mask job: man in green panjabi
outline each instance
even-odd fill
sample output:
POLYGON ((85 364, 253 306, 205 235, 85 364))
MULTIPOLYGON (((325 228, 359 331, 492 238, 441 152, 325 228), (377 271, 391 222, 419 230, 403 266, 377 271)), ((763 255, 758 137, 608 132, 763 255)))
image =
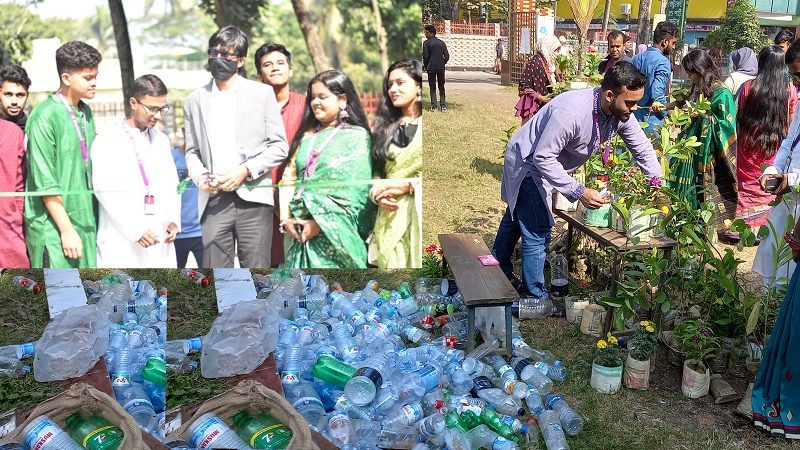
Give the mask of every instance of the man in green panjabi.
POLYGON ((34 108, 26 125, 28 169, 25 191, 47 193, 47 195, 26 197, 24 213, 27 249, 32 267, 96 267, 96 202, 91 192, 91 172, 89 151, 95 136, 95 127, 91 110, 82 100, 95 97, 98 66, 102 58, 96 49, 83 42, 71 41, 56 50, 56 64, 60 79, 60 89, 34 108))

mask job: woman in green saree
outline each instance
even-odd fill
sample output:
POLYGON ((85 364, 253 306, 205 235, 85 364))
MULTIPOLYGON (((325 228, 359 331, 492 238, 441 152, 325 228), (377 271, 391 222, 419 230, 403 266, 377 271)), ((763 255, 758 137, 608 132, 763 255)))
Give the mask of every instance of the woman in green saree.
POLYGON ((400 60, 389 67, 384 79, 383 95, 373 125, 373 146, 372 153, 375 164, 374 176, 388 180, 374 185, 369 192, 370 199, 380 207, 369 247, 369 263, 380 268, 412 268, 421 267, 421 232, 422 224, 421 205, 422 134, 421 99, 422 71, 421 63, 416 60, 400 60), (412 182, 393 182, 392 179, 416 179, 412 182))
POLYGON ((302 185, 293 189, 286 213, 282 213, 281 229, 287 234, 284 266, 295 268, 366 268, 367 260, 366 234, 370 231, 374 222, 374 208, 368 207, 368 193, 372 170, 370 154, 371 138, 367 120, 352 82, 342 71, 330 70, 319 74, 311 80, 308 86, 305 116, 292 145, 290 163, 284 175, 282 184, 291 185, 295 180, 302 185))
POLYGON ((688 160, 676 159, 670 162, 669 187, 690 200, 696 209, 704 201, 713 201, 715 205, 717 230, 721 231, 728 227, 723 223, 734 218, 737 204, 737 186, 735 176, 736 134, 736 104, 732 93, 722 84, 718 67, 706 50, 696 49, 689 52, 682 60, 682 64, 692 82, 692 93, 689 101, 696 102, 701 94, 711 102, 711 111, 703 116, 693 117, 690 126, 681 134, 680 140, 694 135, 702 145, 695 148, 695 154, 688 160))

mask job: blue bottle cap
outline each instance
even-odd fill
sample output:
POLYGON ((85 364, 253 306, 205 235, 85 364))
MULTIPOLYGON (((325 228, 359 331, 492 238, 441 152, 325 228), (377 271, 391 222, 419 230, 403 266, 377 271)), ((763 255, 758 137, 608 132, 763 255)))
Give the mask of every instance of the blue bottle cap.
POLYGON ((188 339, 188 340, 190 344, 190 352, 193 351, 201 351, 202 347, 202 343, 201 338, 197 337, 193 338, 188 339))
POLYGON ((31 357, 35 355, 35 350, 34 343, 30 342, 32 343, 27 343, 21 344, 22 351, 23 355, 21 355, 21 358, 29 356, 31 357))

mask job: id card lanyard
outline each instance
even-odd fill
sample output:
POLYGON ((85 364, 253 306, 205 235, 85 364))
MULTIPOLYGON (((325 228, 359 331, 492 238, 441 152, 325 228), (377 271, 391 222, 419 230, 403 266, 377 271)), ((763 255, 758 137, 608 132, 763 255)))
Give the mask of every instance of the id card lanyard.
MULTIPOLYGON (((140 173, 147 192, 144 197, 144 215, 155 215, 155 202, 154 195, 151 195, 149 179, 145 170, 139 150, 134 137, 125 121, 124 120, 122 125, 125 132, 128 136, 133 147, 140 173)), ((152 129, 147 129, 148 142, 152 145, 152 129)))
MULTIPOLYGON (((595 131, 600 146, 602 146, 602 140, 600 132, 600 89, 596 88, 594 91, 594 98, 593 119, 595 131)), ((607 164, 610 156, 611 146, 611 142, 613 138, 617 133, 617 124, 612 122, 611 128, 603 150, 602 160, 604 168, 607 164)))
POLYGON ((81 130, 76 116, 71 106, 63 95, 59 91, 57 95, 67 110, 76 131, 79 141, 87 182, 87 187, 92 190, 91 178, 89 174, 88 162, 88 148, 85 134, 87 128, 85 115, 82 116, 83 132, 81 130))

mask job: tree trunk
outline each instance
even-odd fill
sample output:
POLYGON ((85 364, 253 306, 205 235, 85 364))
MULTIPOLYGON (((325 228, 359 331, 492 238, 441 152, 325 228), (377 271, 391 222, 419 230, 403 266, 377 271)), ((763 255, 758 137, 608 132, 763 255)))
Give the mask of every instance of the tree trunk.
POLYGON ((652 34, 650 12, 651 4, 652 0, 640 0, 639 10, 638 31, 637 43, 642 44, 649 44, 652 40, 652 34))
POLYGON ((387 34, 385 28, 383 27, 380 9, 378 0, 371 0, 372 7, 375 20, 375 27, 380 54, 380 59, 382 71, 384 74, 388 69, 389 65, 389 61, 387 43, 387 34))
POLYGON ((579 30, 578 37, 578 44, 577 49, 574 50, 577 52, 577 65, 575 77, 579 78, 583 77, 583 72, 585 64, 584 56, 586 37, 588 33, 588 30, 579 30))
POLYGON ((123 103, 125 106, 126 116, 130 114, 130 107, 129 100, 133 83, 135 78, 132 56, 130 37, 128 32, 127 21, 123 5, 121 0, 108 0, 109 8, 114 30, 122 81, 123 93, 123 103))
POLYGON ((316 73, 329 69, 330 67, 322 46, 319 40, 319 34, 316 25, 312 20, 306 4, 304 0, 291 0, 292 5, 300 27, 305 39, 308 51, 315 69, 316 73))
POLYGON ((602 28, 602 33, 605 38, 607 38, 608 26, 610 20, 611 0, 605 0, 604 11, 603 15, 602 28))

